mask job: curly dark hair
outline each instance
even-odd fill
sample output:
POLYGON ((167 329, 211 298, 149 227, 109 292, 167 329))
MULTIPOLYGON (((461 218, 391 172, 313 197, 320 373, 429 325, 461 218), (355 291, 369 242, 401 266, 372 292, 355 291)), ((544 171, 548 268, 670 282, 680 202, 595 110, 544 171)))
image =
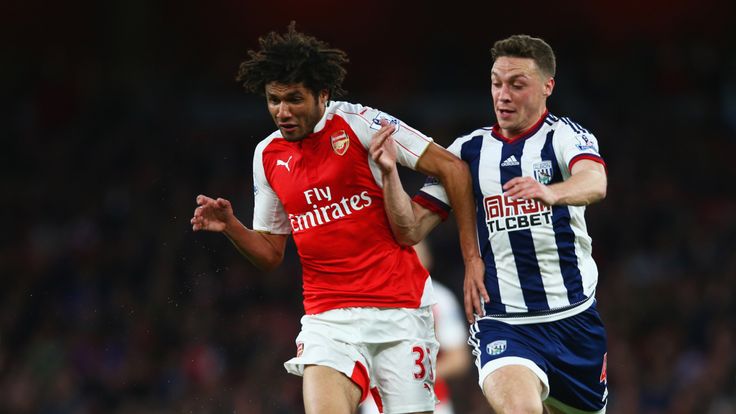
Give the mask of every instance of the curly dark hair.
POLYGON ((534 60, 541 71, 549 76, 554 77, 556 72, 556 60, 555 55, 550 45, 540 38, 532 37, 528 35, 521 34, 512 36, 495 42, 491 50, 492 58, 494 62, 498 57, 507 56, 525 58, 530 58, 534 60))
POLYGON ((240 63, 236 81, 240 82, 247 91, 261 94, 265 94, 265 85, 271 82, 276 82, 284 84, 301 83, 316 95, 321 91, 327 89, 331 98, 341 96, 346 93, 341 86, 347 71, 343 66, 349 61, 345 52, 331 47, 326 43, 308 35, 295 31, 296 22, 292 21, 289 25, 286 33, 282 34, 271 32, 259 38, 260 50, 248 50, 249 59, 240 63))

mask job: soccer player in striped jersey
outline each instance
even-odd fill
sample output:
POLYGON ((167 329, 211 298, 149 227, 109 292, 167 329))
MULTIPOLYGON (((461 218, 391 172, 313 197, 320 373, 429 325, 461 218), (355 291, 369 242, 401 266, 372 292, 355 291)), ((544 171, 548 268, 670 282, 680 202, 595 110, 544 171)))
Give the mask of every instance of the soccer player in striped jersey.
POLYGON ((380 170, 369 156, 368 148, 372 135, 384 121, 396 126, 393 137, 399 146, 398 161, 409 168, 440 177, 458 214, 461 249, 468 264, 466 271, 482 278, 483 266, 476 242, 471 181, 467 165, 419 131, 378 110, 361 105, 331 100, 340 94, 347 59, 344 52, 295 30, 293 22, 284 35, 273 32, 259 39, 260 51, 249 51, 249 59, 241 63, 238 79, 248 91, 265 94, 268 109, 278 129, 258 144, 254 153, 253 172, 255 199, 253 229, 246 228, 235 216, 229 200, 199 195, 192 222, 193 230, 223 232, 243 255, 260 268, 268 270, 281 264, 288 236, 292 234, 301 260, 305 313, 301 331, 296 339, 296 356, 283 364, 288 372, 302 377, 306 414, 353 414, 370 391, 384 413, 430 413, 435 407, 434 376, 437 349, 431 305, 435 302, 431 280, 412 248, 402 246, 394 239, 384 207, 380 170))
MULTIPOLYGON (((591 239, 587 233, 584 215, 585 206, 604 199, 607 185, 606 169, 595 136, 571 119, 554 116, 547 111, 546 101, 554 89, 555 57, 550 46, 541 39, 523 35, 515 35, 495 43, 492 49, 491 91, 497 123, 492 127, 479 129, 457 140, 447 149, 468 163, 473 180, 479 245, 486 269, 484 277, 466 276, 464 286, 465 314, 471 324, 469 344, 474 348, 480 386, 495 413, 605 412, 607 397, 606 370, 606 334, 595 305, 597 269, 591 254, 591 239)), ((422 239, 449 209, 450 202, 445 193, 446 187, 431 177, 412 201, 404 191, 396 173, 394 144, 390 134, 392 127, 386 124, 374 137, 370 153, 382 170, 387 211, 397 238, 406 245, 422 239)))

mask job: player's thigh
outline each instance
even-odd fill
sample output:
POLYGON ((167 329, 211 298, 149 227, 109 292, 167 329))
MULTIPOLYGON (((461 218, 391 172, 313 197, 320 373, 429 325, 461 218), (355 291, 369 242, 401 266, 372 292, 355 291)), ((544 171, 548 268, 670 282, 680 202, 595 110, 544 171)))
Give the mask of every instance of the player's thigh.
POLYGON ((359 386, 344 374, 330 367, 315 365, 310 365, 304 368, 303 385, 303 394, 306 414, 341 414, 354 413, 360 401, 362 392, 359 386))
POLYGON ((385 315, 386 328, 390 325, 394 337, 371 346, 371 373, 376 389, 375 396, 379 407, 383 408, 383 413, 414 413, 433 412, 437 401, 434 392, 434 384, 437 354, 439 346, 434 333, 434 323, 430 308, 421 308, 419 309, 393 309, 385 315))
POLYGON ((547 354, 550 394, 545 404, 559 412, 570 413, 600 413, 605 409, 607 402, 607 341, 604 328, 595 307, 592 306, 583 313, 549 324, 548 331, 556 330, 558 337, 564 339, 559 341, 554 351, 547 354))
POLYGON ((495 412, 502 413, 508 412, 517 413, 543 413, 543 407, 541 397, 544 387, 538 376, 528 367, 521 365, 507 365, 499 368, 490 373, 483 381, 483 391, 489 404, 495 412))
POLYGON ((284 363, 287 372, 300 376, 304 375, 307 367, 315 366, 332 368, 354 383, 361 391, 362 399, 368 395, 370 379, 367 369, 370 365, 364 355, 366 354, 360 337, 365 329, 362 323, 355 321, 358 317, 355 310, 347 309, 337 309, 320 314, 306 315, 302 318, 302 329, 296 339, 297 347, 297 355, 284 363))

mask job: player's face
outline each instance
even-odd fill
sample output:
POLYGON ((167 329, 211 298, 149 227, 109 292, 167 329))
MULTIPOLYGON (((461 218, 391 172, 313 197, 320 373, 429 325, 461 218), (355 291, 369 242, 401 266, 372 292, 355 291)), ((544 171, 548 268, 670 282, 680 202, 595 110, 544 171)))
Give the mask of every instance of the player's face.
POLYGON ((496 59, 492 69, 491 79, 493 104, 495 113, 500 130, 505 137, 511 138, 520 134, 535 124, 546 110, 546 99, 551 93, 554 86, 554 79, 543 74, 539 69, 533 59, 503 56, 496 59))
POLYGON ((301 83, 293 84, 286 84, 271 82, 265 86, 265 93, 269 112, 284 138, 288 141, 299 141, 314 131, 314 127, 319 121, 324 113, 328 94, 328 90, 323 90, 316 96, 301 83))

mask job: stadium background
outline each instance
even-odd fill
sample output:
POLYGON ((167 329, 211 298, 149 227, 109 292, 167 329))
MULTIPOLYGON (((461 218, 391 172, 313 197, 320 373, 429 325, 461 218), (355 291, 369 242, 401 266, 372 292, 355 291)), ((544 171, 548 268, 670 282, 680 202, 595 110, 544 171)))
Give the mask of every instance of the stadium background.
MULTIPOLYGON (((554 114, 570 116, 598 135, 609 172, 609 198, 588 209, 588 221, 600 270, 599 303, 610 336, 609 367, 610 413, 736 413, 736 167, 736 34, 733 3, 704 0, 698 2, 634 1, 565 3, 558 5, 467 4, 460 2, 431 7, 424 3, 377 1, 342 5, 328 0, 265 2, 217 1, 29 2, 2 5, 0 32, 3 38, 0 161, 4 219, 0 238, 0 413, 302 413, 300 379, 286 374, 280 364, 292 354, 302 312, 298 263, 291 243, 285 263, 269 275, 256 271, 219 235, 191 233, 189 222, 197 193, 229 197, 246 225, 252 220, 251 157, 256 143, 273 129, 261 97, 245 95, 233 80, 238 63, 260 35, 296 20, 299 28, 349 52, 347 99, 384 109, 448 145, 454 137, 493 122, 489 94, 489 48, 494 40, 519 32, 545 37, 558 53, 557 87, 548 105, 554 114)), ((433 233, 430 244, 440 253, 433 275, 460 293, 462 272, 452 221, 433 233)), ((452 383, 458 413, 486 413, 471 369, 466 378, 452 383)), ((421 177, 406 173, 406 186, 414 191, 421 184, 421 177)))

